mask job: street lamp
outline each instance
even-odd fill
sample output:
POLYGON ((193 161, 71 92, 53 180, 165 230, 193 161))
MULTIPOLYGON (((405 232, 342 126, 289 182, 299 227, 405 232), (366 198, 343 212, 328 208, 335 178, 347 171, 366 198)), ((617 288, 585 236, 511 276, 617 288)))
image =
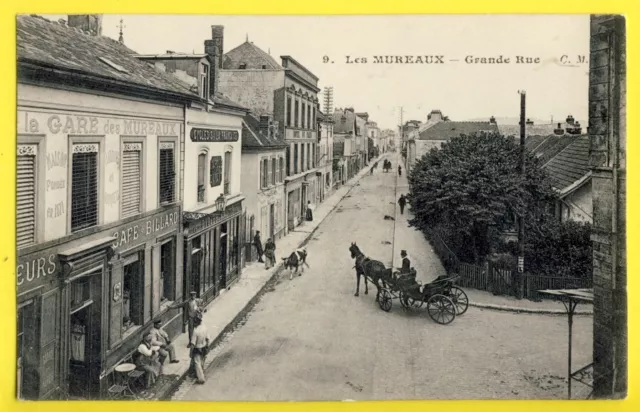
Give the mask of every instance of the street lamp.
POLYGON ((226 199, 224 195, 224 194, 221 193, 218 197, 215 202, 217 210, 218 211, 222 213, 224 212, 226 205, 226 199))

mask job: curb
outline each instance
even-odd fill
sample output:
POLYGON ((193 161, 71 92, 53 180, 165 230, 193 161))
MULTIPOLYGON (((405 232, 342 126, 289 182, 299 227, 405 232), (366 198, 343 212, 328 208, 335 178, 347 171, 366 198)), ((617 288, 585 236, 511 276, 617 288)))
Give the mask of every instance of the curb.
MULTIPOLYGON (((210 351, 214 348, 245 319, 249 313, 257 304, 264 295, 277 281, 285 266, 281 261, 274 266, 274 270, 272 274, 269 278, 259 290, 239 312, 212 341, 209 346, 210 351)), ((306 235, 304 239, 298 244, 298 247, 305 246, 313 236, 321 224, 334 212, 338 205, 356 186, 356 183, 367 173, 364 173, 355 180, 351 186, 339 200, 336 204, 318 223, 314 229, 306 235)), ((188 368, 166 391, 154 400, 170 400, 171 396, 175 393, 184 382, 189 372, 188 368)))
MULTIPOLYGON (((504 305, 500 305, 480 303, 473 303, 469 302, 469 306, 484 309, 507 312, 516 313, 541 314, 539 315, 554 315, 558 316, 562 315, 566 317, 567 313, 565 310, 539 309, 521 308, 508 306, 504 305)), ((575 311, 573 315, 580 316, 592 316, 594 312, 590 311, 575 311)))

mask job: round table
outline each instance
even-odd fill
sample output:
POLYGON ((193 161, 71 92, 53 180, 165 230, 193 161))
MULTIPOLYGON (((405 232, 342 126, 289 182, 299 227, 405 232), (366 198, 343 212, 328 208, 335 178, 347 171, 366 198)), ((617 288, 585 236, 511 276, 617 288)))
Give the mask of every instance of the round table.
POLYGON ((134 364, 128 363, 125 363, 118 365, 115 369, 117 372, 125 374, 130 372, 136 369, 136 365, 134 364))

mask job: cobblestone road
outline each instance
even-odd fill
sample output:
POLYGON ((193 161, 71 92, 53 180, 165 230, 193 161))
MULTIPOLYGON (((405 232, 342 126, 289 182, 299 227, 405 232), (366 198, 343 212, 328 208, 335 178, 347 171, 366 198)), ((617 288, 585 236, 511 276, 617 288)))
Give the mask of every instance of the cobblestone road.
MULTIPOLYGON (((389 313, 382 312, 375 301, 375 288, 371 288, 368 295, 355 296, 355 276, 348 248, 351 241, 356 241, 364 253, 387 264, 391 262, 394 221, 383 219, 384 215, 394 215, 395 177, 393 173, 383 174, 379 168, 373 176, 366 176, 320 227, 307 247, 310 266, 303 275, 290 281, 288 274, 282 274, 276 287, 264 296, 243 325, 216 348, 211 356, 206 385, 194 385, 188 378, 174 396, 173 400, 224 400, 247 401, 429 399, 513 399, 517 398, 542 399, 566 397, 567 322, 565 317, 504 313, 470 307, 467 313, 446 326, 435 324, 423 310, 407 312, 396 302, 389 313)), ((427 267, 426 280, 436 276, 441 267, 418 232, 411 236, 411 245, 407 236, 397 242, 394 255, 401 248, 408 248, 418 271, 427 267)), ((577 317, 574 323, 574 369, 591 362, 592 317, 577 317)), ((577 387, 573 393, 587 393, 585 388, 577 387)), ((397 225, 407 224, 400 218, 397 225)))

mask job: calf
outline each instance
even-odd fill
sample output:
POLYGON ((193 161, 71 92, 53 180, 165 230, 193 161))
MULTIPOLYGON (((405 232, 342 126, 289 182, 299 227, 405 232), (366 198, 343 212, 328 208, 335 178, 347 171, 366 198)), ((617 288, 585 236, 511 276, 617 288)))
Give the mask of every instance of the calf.
POLYGON ((290 281, 292 278, 294 272, 298 274, 298 269, 300 266, 302 272, 297 275, 301 276, 304 271, 304 265, 309 266, 306 261, 307 256, 307 252, 305 248, 294 251, 289 257, 283 257, 282 259, 284 262, 284 270, 290 270, 290 281))

